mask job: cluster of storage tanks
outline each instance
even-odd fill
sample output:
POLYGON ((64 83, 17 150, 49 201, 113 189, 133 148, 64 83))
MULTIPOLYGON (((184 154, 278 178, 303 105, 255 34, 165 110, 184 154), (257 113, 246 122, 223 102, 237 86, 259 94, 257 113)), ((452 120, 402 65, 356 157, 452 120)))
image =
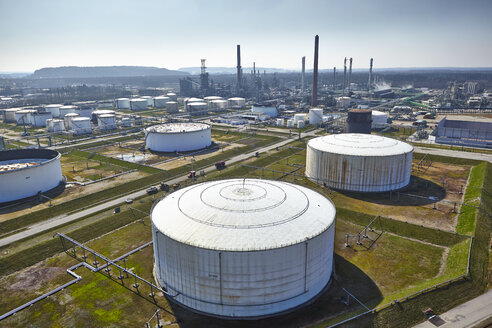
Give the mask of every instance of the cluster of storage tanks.
POLYGON ((210 96, 203 98, 194 98, 196 97, 189 98, 185 98, 183 101, 184 110, 190 113, 196 113, 203 112, 211 110, 217 111, 224 110, 228 108, 239 109, 245 107, 246 102, 245 98, 237 97, 233 97, 226 100, 219 96, 210 96))
POLYGON ((146 110, 149 108, 166 108, 168 112, 178 112, 177 95, 174 93, 170 92, 165 95, 155 97, 147 96, 142 96, 138 98, 121 98, 117 99, 116 104, 117 109, 129 109, 133 111, 137 111, 146 110))

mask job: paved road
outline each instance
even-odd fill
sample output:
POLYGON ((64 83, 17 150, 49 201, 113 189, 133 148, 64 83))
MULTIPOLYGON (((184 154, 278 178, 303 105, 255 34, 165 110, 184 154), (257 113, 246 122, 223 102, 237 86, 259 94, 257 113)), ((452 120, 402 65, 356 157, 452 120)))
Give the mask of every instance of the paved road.
POLYGON ((437 327, 444 328, 473 328, 471 327, 479 328, 492 326, 492 290, 489 290, 488 292, 480 296, 454 308, 440 315, 435 319, 431 320, 435 323, 433 323, 426 321, 414 327, 415 328, 433 328, 437 327))
POLYGON ((453 157, 459 158, 463 158, 476 160, 492 162, 492 154, 478 153, 462 151, 448 150, 444 149, 430 148, 418 147, 414 147, 415 152, 420 153, 428 153, 432 155, 437 155, 453 157))
MULTIPOLYGON (((140 190, 115 199, 114 199, 70 215, 63 215, 32 225, 25 230, 7 237, 0 239, 0 247, 12 243, 16 241, 53 228, 60 225, 70 222, 102 210, 112 208, 124 202, 128 198, 136 198, 146 194, 146 190, 140 190)), ((285 145, 293 141, 295 139, 286 139, 275 144, 258 149, 252 152, 238 155, 226 161, 227 166, 246 159, 253 156, 257 152, 262 153, 285 145)), ((171 185, 188 179, 186 175, 165 182, 171 185)), ((204 169, 205 173, 215 170, 215 166, 212 165, 204 169)))

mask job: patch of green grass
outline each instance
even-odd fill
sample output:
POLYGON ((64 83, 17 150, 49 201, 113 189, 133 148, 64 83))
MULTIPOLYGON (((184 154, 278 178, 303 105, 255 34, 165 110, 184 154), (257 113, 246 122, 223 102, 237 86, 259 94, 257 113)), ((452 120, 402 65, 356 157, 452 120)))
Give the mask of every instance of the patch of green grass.
POLYGON ((464 197, 464 205, 461 206, 460 214, 458 216, 458 222, 455 230, 459 233, 471 235, 473 233, 475 225, 477 209, 471 206, 466 206, 469 205, 478 206, 480 203, 480 197, 482 193, 481 187, 483 187, 486 164, 485 162, 472 168, 470 175, 469 183, 466 189, 464 197))
MULTIPOLYGON (((432 155, 428 154, 427 160, 429 159, 434 162, 446 163, 450 164, 463 165, 477 165, 483 162, 480 161, 471 159, 444 156, 436 155, 432 154, 432 155)), ((414 152, 413 155, 413 159, 415 160, 419 160, 423 158, 426 154, 422 153, 418 153, 414 152)))

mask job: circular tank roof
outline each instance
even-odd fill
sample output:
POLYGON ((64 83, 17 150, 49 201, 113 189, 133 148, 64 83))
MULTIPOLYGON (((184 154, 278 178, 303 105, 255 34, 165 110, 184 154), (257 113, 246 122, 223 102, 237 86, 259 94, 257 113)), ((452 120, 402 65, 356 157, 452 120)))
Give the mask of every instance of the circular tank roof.
POLYGON ((308 188, 285 182, 254 179, 231 179, 219 181, 207 182, 181 189, 165 197, 154 206, 151 217, 153 223, 159 231, 171 238, 185 244, 208 249, 231 251, 253 251, 280 248, 306 241, 320 234, 330 227, 334 222, 336 210, 332 202, 321 194, 308 188))
MULTIPOLYGON (((58 152, 53 150, 45 149, 19 149, 15 150, 0 151, 0 168, 2 167, 7 168, 8 165, 14 163, 31 163, 35 162, 37 166, 38 165, 43 165, 52 161, 59 159, 62 155, 58 152)), ((15 171, 27 169, 34 165, 23 165, 11 168, 7 170, 7 169, 4 170, 0 169, 0 174, 15 171)))
POLYGON ((200 123, 194 123, 188 122, 190 123, 167 123, 153 126, 146 128, 146 132, 163 133, 178 133, 199 131, 212 128, 208 124, 200 123))
POLYGON ((387 116, 387 113, 375 110, 373 110, 372 113, 373 116, 387 116))
POLYGON ((325 136, 312 139, 308 142, 308 146, 314 149, 325 152, 356 156, 388 156, 408 153, 413 151, 413 147, 406 143, 393 139, 377 135, 352 133, 345 133, 325 136))

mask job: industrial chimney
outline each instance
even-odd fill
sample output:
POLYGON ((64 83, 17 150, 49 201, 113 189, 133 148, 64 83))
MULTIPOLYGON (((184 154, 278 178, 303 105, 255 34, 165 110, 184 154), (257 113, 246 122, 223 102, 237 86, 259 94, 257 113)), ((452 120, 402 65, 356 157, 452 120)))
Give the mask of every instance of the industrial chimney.
POLYGON ((336 88, 336 67, 333 67, 333 89, 335 92, 336 88))
POLYGON ((349 60, 349 70, 348 85, 348 92, 350 92, 351 77, 352 73, 352 56, 349 60))
POLYGON ((241 78, 242 73, 241 62, 240 45, 237 45, 237 80, 238 88, 242 87, 241 86, 241 82, 242 76, 241 78))
POLYGON ((368 90, 371 90, 372 86, 372 76, 373 62, 373 58, 371 58, 370 61, 369 75, 368 86, 368 90))
POLYGON ((318 62, 319 42, 319 36, 317 35, 316 34, 315 39, 314 59, 313 76, 312 97, 312 106, 317 106, 317 101, 318 81, 318 62))
POLYGON ((301 82, 301 89, 304 90, 305 90, 305 56, 303 56, 302 59, 302 65, 301 82))
POLYGON ((343 84, 342 88, 343 94, 345 94, 346 82, 347 64, 346 66, 347 59, 345 56, 344 61, 344 71, 343 80, 343 84))

